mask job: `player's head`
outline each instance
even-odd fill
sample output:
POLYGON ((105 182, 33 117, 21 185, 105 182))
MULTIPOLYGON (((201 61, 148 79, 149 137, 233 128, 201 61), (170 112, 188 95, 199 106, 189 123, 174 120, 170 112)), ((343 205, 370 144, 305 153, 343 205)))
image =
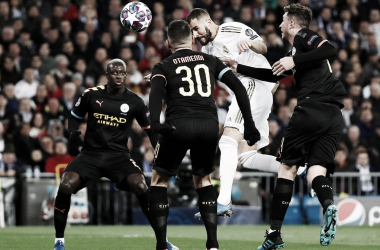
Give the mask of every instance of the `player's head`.
POLYGON ((298 4, 291 4, 287 6, 284 7, 284 11, 285 13, 283 16, 283 21, 280 25, 279 27, 281 28, 283 38, 287 38, 290 36, 295 36, 299 29, 308 28, 309 28, 311 20, 312 20, 312 12, 310 8, 297 3, 298 4))
POLYGON ((171 22, 170 23, 168 27, 168 47, 174 50, 178 48, 182 48, 187 47, 191 48, 193 41, 189 24, 186 21, 182 20, 175 20, 171 22))
POLYGON ((109 86, 115 89, 120 89, 125 87, 124 84, 127 73, 126 72, 126 65, 124 61, 120 59, 112 59, 107 65, 107 69, 106 74, 109 86))
POLYGON ((214 24, 206 10, 198 8, 196 8, 191 11, 187 17, 187 22, 188 22, 193 33, 194 38, 198 40, 202 45, 207 45, 212 39, 212 31, 211 33, 212 24, 214 24))

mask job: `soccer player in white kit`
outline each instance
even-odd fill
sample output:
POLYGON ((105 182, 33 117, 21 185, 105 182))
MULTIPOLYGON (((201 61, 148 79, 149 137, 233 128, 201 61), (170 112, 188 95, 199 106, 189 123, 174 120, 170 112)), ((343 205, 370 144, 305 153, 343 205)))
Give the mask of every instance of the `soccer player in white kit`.
MULTIPOLYGON (((224 131, 219 143, 219 147, 221 152, 220 169, 220 193, 217 201, 218 205, 218 216, 230 216, 232 213, 231 194, 233 181, 237 166, 238 160, 243 167, 258 170, 277 173, 280 165, 274 156, 258 154, 257 150, 261 149, 269 144, 269 130, 268 119, 273 101, 273 95, 279 83, 265 82, 236 73, 236 75, 245 87, 250 100, 253 119, 256 127, 260 131, 261 138, 255 145, 251 147, 243 140, 244 126, 244 121, 234 96, 228 112, 224 126, 224 131)), ((193 32, 193 36, 203 45, 202 52, 213 55, 220 58, 227 58, 236 61, 240 64, 248 65, 252 67, 272 69, 266 58, 262 54, 266 53, 267 49, 261 37, 251 28, 241 23, 235 22, 225 23, 219 26, 214 23, 207 12, 202 9, 196 8, 189 13, 187 20, 193 32)), ((297 173, 302 173, 302 169, 297 173)), ((201 217, 196 215, 197 218, 201 217)))

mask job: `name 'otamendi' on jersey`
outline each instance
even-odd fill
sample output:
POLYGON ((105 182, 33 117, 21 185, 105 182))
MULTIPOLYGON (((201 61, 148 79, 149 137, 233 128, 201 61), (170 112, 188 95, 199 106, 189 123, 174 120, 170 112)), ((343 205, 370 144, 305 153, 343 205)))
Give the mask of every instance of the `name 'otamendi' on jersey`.
POLYGON ((188 49, 183 49, 176 52, 164 60, 153 67, 151 79, 158 77, 164 77, 166 81, 167 105, 166 116, 166 120, 186 118, 212 118, 218 122, 217 111, 214 98, 214 88, 216 79, 221 79, 224 73, 230 69, 217 58, 213 56, 200 52, 193 51, 188 49))

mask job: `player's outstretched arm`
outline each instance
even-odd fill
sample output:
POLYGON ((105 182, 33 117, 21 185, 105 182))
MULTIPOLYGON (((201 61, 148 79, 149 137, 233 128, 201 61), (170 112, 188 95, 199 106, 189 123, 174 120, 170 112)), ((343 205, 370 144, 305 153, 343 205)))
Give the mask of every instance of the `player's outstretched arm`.
POLYGON ((233 73, 230 69, 223 74, 220 80, 224 83, 234 92, 240 109, 244 119, 244 137, 247 141, 248 145, 252 146, 258 141, 260 140, 260 134, 256 127, 252 117, 251 109, 250 104, 246 90, 240 81, 233 73))
POLYGON ((256 68, 240 64, 239 65, 236 61, 226 58, 220 58, 221 61, 231 68, 234 73, 238 73, 260 80, 270 82, 276 82, 280 80, 285 77, 293 75, 291 71, 284 72, 282 75, 278 76, 274 75, 271 69, 261 68, 256 68))
POLYGON ((259 54, 266 54, 267 52, 267 47, 264 42, 263 42, 259 40, 243 39, 239 41, 238 40, 237 45, 239 50, 239 54, 240 54, 244 51, 250 49, 255 52, 259 54))

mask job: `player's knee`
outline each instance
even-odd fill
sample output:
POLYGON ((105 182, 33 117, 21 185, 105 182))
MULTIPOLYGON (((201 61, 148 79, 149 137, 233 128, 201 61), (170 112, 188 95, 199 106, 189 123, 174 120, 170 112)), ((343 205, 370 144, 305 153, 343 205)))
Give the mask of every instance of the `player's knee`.
POLYGON ((223 135, 219 141, 219 147, 221 151, 226 150, 228 150, 232 148, 236 148, 237 151, 238 145, 238 144, 236 140, 229 136, 227 136, 223 135))
POLYGON ((62 182, 59 187, 59 191, 66 194, 71 194, 73 193, 75 188, 73 184, 74 183, 68 182, 62 182))
POLYGON ((146 192, 148 189, 147 185, 144 182, 140 181, 138 182, 134 182, 132 185, 132 189, 133 193, 137 194, 135 195, 140 195, 146 192))

